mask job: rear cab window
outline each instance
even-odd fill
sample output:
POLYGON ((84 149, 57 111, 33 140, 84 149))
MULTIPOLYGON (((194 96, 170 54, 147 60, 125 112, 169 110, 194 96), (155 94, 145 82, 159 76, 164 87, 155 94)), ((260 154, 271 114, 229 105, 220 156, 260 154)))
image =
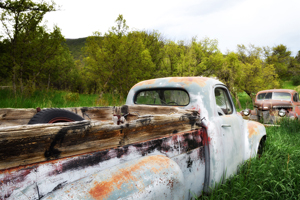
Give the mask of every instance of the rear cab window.
POLYGON ((135 104, 148 105, 156 105, 181 106, 185 106, 189 104, 190 102, 190 98, 187 91, 179 89, 167 89, 161 88, 163 89, 140 90, 135 96, 134 101, 135 104))

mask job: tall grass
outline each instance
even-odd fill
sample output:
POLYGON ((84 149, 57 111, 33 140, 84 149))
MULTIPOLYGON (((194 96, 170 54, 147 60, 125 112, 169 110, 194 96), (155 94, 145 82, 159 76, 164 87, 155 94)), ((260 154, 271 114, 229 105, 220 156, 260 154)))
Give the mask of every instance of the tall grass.
POLYGON ((225 184, 220 185, 209 195, 203 195, 198 199, 300 199, 300 139, 299 141, 300 133, 300 124, 298 121, 284 120, 280 123, 281 127, 267 127, 267 138, 263 155, 259 158, 254 158, 249 160, 240 167, 240 172, 228 180, 227 180, 225 184))
POLYGON ((58 108, 69 107, 81 107, 86 106, 90 107, 95 106, 106 106, 119 105, 123 105, 125 102, 124 98, 120 98, 118 95, 110 94, 104 94, 101 98, 96 94, 82 94, 74 93, 63 91, 36 91, 29 95, 22 95, 19 93, 15 96, 12 91, 13 90, 8 89, 0 90, 0 108, 38 108, 36 107, 45 108, 49 108, 54 107, 58 108))

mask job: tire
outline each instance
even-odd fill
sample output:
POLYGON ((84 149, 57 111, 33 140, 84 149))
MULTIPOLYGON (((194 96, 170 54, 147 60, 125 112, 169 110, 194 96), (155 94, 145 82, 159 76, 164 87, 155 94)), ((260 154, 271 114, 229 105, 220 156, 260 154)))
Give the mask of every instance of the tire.
POLYGON ((265 147, 266 137, 267 136, 263 136, 261 139, 259 144, 257 153, 260 158, 263 153, 265 147))
POLYGON ((44 109, 32 117, 28 123, 29 124, 49 123, 68 122, 81 121, 85 119, 81 117, 80 116, 70 111, 62 109, 44 109))

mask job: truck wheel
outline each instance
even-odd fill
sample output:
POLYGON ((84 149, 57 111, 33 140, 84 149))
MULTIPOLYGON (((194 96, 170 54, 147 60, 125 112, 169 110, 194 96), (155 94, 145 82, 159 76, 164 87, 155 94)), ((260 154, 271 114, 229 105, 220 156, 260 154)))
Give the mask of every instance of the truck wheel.
POLYGON ((39 112, 31 118, 28 124, 50 123, 67 122, 81 121, 85 119, 76 114, 70 111, 61 109, 46 109, 39 112))
POLYGON ((257 153, 259 157, 260 158, 264 150, 266 140, 266 136, 263 136, 261 139, 259 144, 257 153))

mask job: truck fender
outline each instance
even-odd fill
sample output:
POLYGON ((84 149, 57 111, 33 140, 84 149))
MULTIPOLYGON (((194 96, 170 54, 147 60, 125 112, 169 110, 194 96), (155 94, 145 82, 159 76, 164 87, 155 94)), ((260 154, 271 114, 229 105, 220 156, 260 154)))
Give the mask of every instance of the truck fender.
POLYGON ((45 199, 144 199, 184 199, 184 181, 183 174, 178 164, 166 156, 160 155, 154 155, 127 162, 102 171, 69 184, 53 192, 45 197, 45 199))
POLYGON ((264 142, 266 138, 266 130, 263 124, 253 121, 247 121, 245 119, 245 133, 246 131, 245 138, 245 151, 244 160, 248 160, 251 157, 256 157, 259 150, 259 148, 260 142, 264 142))

